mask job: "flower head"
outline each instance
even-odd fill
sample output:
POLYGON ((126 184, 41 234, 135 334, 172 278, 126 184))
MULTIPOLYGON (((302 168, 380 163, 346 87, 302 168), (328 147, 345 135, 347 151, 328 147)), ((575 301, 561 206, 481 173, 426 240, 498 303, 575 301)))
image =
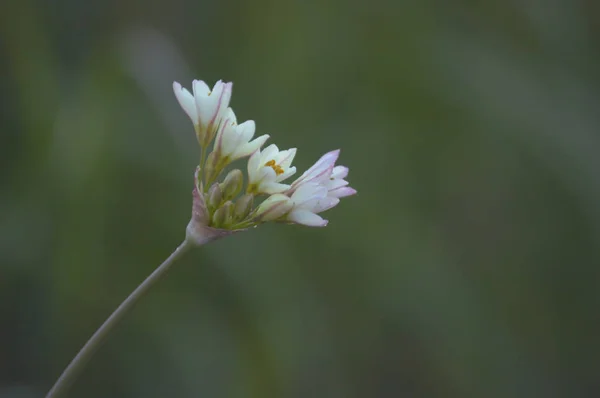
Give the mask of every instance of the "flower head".
POLYGON ((183 87, 177 82, 173 82, 173 88, 176 96, 181 106, 193 122, 195 128, 198 141, 203 147, 207 147, 214 137, 224 114, 229 105, 232 91, 232 83, 225 83, 219 80, 211 90, 205 82, 200 80, 194 80, 192 84, 193 94, 183 87))
POLYGON ((248 192, 270 194, 280 193, 285 191, 291 187, 280 182, 296 173, 296 168, 290 166, 296 153, 296 148, 280 151, 276 145, 272 144, 263 150, 262 152, 258 150, 252 154, 248 162, 248 171, 249 181, 248 192))
POLYGON ((192 218, 187 229, 188 239, 200 245, 212 240, 271 221, 293 223, 318 227, 325 226, 328 222, 318 214, 337 205, 342 197, 357 193, 347 183, 348 167, 334 165, 339 157, 340 150, 329 151, 290 185, 283 182, 296 173, 296 168, 291 165, 296 153, 296 148, 281 150, 274 144, 260 150, 269 136, 263 135, 253 139, 256 127, 252 119, 238 125, 235 113, 229 106, 232 84, 218 81, 211 91, 203 81, 193 80, 192 94, 177 82, 173 83, 174 92, 180 104, 194 124, 198 141, 202 147, 201 163, 196 170, 194 181, 192 218), (224 171, 230 163, 249 156, 246 176, 238 167, 231 170, 223 178, 224 171), (242 192, 244 184, 247 190, 242 192))

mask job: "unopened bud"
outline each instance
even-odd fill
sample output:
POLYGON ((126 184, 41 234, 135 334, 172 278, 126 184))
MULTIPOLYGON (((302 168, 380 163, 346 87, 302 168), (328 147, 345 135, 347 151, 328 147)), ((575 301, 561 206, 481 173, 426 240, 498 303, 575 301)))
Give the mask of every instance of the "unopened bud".
POLYGON ((228 173, 225 179, 221 185, 221 189, 223 194, 223 200, 229 200, 233 198, 238 195, 242 188, 243 182, 243 176, 242 172, 238 169, 234 169, 228 173))
POLYGON ((263 222, 276 220, 283 216, 291 210, 293 206, 292 202, 288 196, 281 194, 274 194, 261 203, 257 211, 256 218, 263 222))
POLYGON ((234 218, 240 220, 245 218, 249 213, 252 207, 253 203, 254 195, 249 194, 245 194, 238 199, 235 204, 234 213, 234 218))
POLYGON ((212 222, 213 220, 213 226, 218 228, 225 226, 231 222, 233 208, 233 204, 231 201, 227 201, 222 206, 217 209, 213 215, 212 222))
POLYGON ((222 192, 218 183, 214 183, 210 188, 208 192, 208 204, 209 208, 213 209, 217 208, 221 204, 222 198, 222 192))

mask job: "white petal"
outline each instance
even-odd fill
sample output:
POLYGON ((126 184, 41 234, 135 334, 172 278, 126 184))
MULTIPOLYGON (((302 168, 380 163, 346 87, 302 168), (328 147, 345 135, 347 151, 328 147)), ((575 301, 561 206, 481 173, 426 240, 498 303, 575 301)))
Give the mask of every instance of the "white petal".
POLYGON ((229 119, 225 119, 220 130, 224 131, 223 132, 222 137, 220 144, 222 151, 224 156, 228 156, 233 154, 236 150, 239 143, 239 137, 237 134, 235 127, 231 123, 229 119))
POLYGON ((263 135, 244 145, 238 148, 233 156, 236 160, 237 159, 248 156, 257 151, 266 141, 269 137, 269 135, 263 135))
POLYGON ((337 166, 335 167, 334 167, 332 172, 331 177, 337 179, 341 179, 345 178, 348 174, 349 170, 348 167, 342 166, 337 166))
POLYGON ((287 216, 287 220, 299 224, 315 227, 323 227, 327 225, 328 221, 317 215, 309 211, 300 209, 295 209, 287 216))
POLYGON ((190 118, 194 124, 197 124, 198 122, 196 107, 194 98, 192 94, 188 90, 184 88, 177 82, 173 82, 173 89, 177 99, 180 105, 186 113, 190 118))
POLYGON ((248 120, 238 125, 236 129, 240 138, 243 142, 247 142, 251 140, 254 135, 255 131, 255 122, 252 120, 248 120))
POLYGON ((265 163, 274 158, 275 156, 279 151, 278 147, 274 144, 271 144, 262 151, 261 156, 261 160, 265 160, 265 163))
POLYGON ((277 176, 276 178, 277 182, 282 181, 288 178, 296 173, 296 167, 291 167, 287 169, 283 173, 277 176))
POLYGON ((284 151, 280 151, 280 156, 277 162, 277 164, 283 168, 288 168, 291 164, 295 156, 297 149, 295 148, 291 148, 291 149, 284 151))
POLYGON ((290 187, 290 185, 273 182, 268 182, 260 185, 260 192, 268 194, 272 194, 281 193, 287 191, 290 187))
POLYGON ((230 120, 228 121, 234 125, 237 124, 237 119, 235 114, 232 108, 230 107, 228 107, 224 112, 224 119, 230 120))
POLYGON ((194 97, 201 96, 207 96, 210 91, 210 89, 207 84, 203 81, 199 80, 193 80, 192 86, 193 90, 193 93, 194 97))
POLYGON ((272 167, 266 166, 267 167, 262 167, 259 171, 259 175, 261 179, 266 179, 268 183, 269 182, 272 182, 276 180, 276 172, 272 167))
POLYGON ((259 163, 261 156, 261 152, 259 151, 255 151, 250 157, 248 161, 248 174, 255 173, 258 168, 259 163))

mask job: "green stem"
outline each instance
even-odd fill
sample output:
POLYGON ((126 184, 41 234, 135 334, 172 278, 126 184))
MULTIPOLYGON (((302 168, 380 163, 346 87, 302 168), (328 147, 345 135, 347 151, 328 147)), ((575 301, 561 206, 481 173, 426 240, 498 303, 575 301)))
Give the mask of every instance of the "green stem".
POLYGON ((48 398, 54 398, 64 396, 72 384, 83 370, 86 365, 93 355, 102 344, 111 331, 125 316, 134 306, 150 289, 153 285, 163 277, 176 261, 195 245, 187 239, 181 243, 173 253, 128 296, 110 316, 97 330, 74 358, 63 372, 52 388, 45 397, 48 398))

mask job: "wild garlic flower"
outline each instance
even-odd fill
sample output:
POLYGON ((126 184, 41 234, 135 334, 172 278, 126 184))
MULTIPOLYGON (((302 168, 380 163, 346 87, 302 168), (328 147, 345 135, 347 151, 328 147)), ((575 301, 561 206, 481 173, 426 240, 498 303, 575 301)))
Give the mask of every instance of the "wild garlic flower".
POLYGON ((269 135, 263 135, 251 141, 255 133, 255 123, 252 119, 238 125, 235 114, 231 108, 228 108, 225 116, 217 134, 215 145, 215 151, 219 153, 226 163, 232 162, 238 159, 249 156, 259 149, 268 139, 269 135))
POLYGON ((285 180, 296 173, 296 168, 292 165, 297 149, 280 150, 274 143, 261 150, 269 135, 262 135, 254 139, 256 128, 255 122, 251 120, 238 124, 234 111, 229 106, 232 84, 218 81, 211 91, 204 81, 193 80, 193 94, 176 82, 173 83, 174 92, 181 106, 192 121, 201 147, 201 164, 197 167, 194 180, 192 218, 187 229, 187 237, 198 245, 270 221, 299 224, 309 226, 324 226, 328 223, 318 214, 337 205, 342 197, 353 195, 357 192, 347 184, 348 167, 335 165, 341 151, 337 150, 327 153, 292 183, 286 185, 285 180), (230 164, 248 156, 246 176, 239 168, 230 169, 224 178, 220 177, 230 164))
POLYGON ((219 80, 211 90, 205 82, 198 80, 194 80, 192 84, 193 95, 177 82, 173 82, 173 88, 177 99, 183 109, 191 119, 195 128, 198 141, 203 147, 207 147, 213 139, 223 116, 229 105, 232 91, 232 83, 224 83, 219 80))
POLYGON ((344 178, 349 174, 349 169, 344 166, 334 166, 340 154, 340 150, 335 150, 325 154, 310 168, 297 179, 293 183, 290 189, 287 193, 291 196, 298 188, 307 183, 316 182, 327 187, 328 191, 327 196, 339 198, 352 195, 356 193, 354 189, 347 186, 349 183, 344 178))
POLYGON ((296 173, 296 167, 290 167, 296 153, 296 148, 280 151, 276 145, 272 144, 262 151, 255 151, 248 161, 248 166, 249 184, 247 189, 249 193, 268 194, 280 193, 290 188, 290 186, 280 182, 296 173))

